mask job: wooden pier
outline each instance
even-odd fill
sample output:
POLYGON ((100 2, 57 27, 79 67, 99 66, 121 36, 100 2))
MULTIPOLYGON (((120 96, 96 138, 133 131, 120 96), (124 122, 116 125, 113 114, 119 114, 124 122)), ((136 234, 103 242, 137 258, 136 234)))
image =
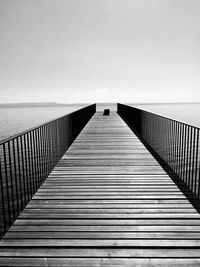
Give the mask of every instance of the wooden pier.
POLYGON ((4 237, 0 244, 0 266, 179 266, 200 266, 200 216, 177 186, 115 111, 108 116, 103 116, 103 112, 96 112, 65 154, 4 237))

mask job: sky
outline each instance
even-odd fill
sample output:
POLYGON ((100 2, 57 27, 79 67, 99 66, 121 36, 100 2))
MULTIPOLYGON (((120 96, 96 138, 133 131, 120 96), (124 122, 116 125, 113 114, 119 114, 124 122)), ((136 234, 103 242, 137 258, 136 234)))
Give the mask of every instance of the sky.
POLYGON ((172 102, 200 102, 200 1, 196 0, 0 0, 0 103, 31 102, 46 102, 50 101, 62 103, 122 102, 133 103, 172 102))

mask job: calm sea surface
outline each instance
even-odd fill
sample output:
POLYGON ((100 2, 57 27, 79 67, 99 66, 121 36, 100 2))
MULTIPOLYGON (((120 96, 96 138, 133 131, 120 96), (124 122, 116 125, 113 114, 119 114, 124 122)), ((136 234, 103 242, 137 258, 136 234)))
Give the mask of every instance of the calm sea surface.
MULTIPOLYGON (((38 107, 6 108, 0 108, 0 140, 8 137, 27 129, 38 125, 47 121, 58 117, 72 112, 85 106, 71 106, 69 107, 38 107)), ((136 105, 134 104, 133 106, 155 113, 187 123, 195 126, 200 127, 200 104, 154 104, 136 105)), ((116 111, 116 105, 103 106, 102 104, 97 106, 97 110, 103 110, 103 108, 110 108, 116 111)))
POLYGON ((200 127, 200 103, 196 104, 167 104, 139 105, 133 105, 136 107, 161 115, 165 116, 169 118, 173 119, 192 125, 198 127, 200 127))
POLYGON ((80 109, 85 106, 81 105, 83 106, 57 107, 28 107, 6 108, 0 108, 0 140, 4 139, 15 134, 48 121, 59 117, 70 113, 76 110, 80 109))

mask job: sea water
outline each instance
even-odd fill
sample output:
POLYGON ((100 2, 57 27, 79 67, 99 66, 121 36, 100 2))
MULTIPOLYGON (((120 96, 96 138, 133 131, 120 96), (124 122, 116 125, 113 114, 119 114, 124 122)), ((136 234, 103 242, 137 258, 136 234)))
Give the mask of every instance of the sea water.
MULTIPOLYGON (((79 106, 75 105, 75 106, 49 107, 34 107, 0 108, 0 140, 1 140, 25 130, 61 116, 68 114, 85 106, 84 104, 79 106)), ((129 105, 155 113, 161 115, 198 127, 200 127, 200 103, 197 104, 129 104, 129 105)), ((109 108, 116 111, 116 104, 97 104, 97 110, 102 110, 105 108, 109 108)))
POLYGON ((50 107, 24 107, 0 108, 0 140, 4 139, 10 136, 11 136, 28 129, 39 125, 48 121, 52 120, 70 113, 82 108, 85 105, 81 105, 79 106, 75 105, 75 106, 50 107))

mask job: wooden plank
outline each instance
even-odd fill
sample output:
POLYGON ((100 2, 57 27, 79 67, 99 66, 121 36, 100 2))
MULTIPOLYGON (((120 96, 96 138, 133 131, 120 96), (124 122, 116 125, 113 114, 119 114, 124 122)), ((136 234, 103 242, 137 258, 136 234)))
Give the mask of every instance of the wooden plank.
MULTIPOLYGON (((133 204, 137 203, 141 203, 141 200, 139 199, 129 199, 131 200, 121 199, 123 200, 116 199, 101 200, 97 199, 93 200, 89 199, 80 199, 82 200, 77 199, 73 200, 67 199, 50 199, 47 195, 46 200, 44 197, 44 200, 40 197, 34 196, 32 200, 33 201, 44 203, 43 201, 49 201, 47 202, 50 203, 56 203, 56 201, 66 202, 69 204, 83 204, 81 205, 88 204, 99 204, 97 203, 104 204, 116 204, 114 203, 123 204, 129 204, 133 203, 133 204)), ((142 203, 151 203, 149 204, 158 203, 165 203, 167 204, 172 203, 176 203, 176 204, 180 203, 180 204, 184 203, 188 204, 188 200, 184 199, 159 199, 161 200, 153 199, 146 199, 142 200, 142 203)))
POLYGON ((116 192, 114 193, 123 192, 128 192, 126 193, 135 192, 141 192, 139 191, 146 192, 144 191, 157 192, 179 192, 177 188, 175 187, 168 188, 162 187, 155 187, 155 188, 148 186, 150 187, 128 187, 123 188, 119 186, 115 188, 113 187, 101 187, 99 188, 95 186, 93 187, 73 187, 69 188, 66 186, 58 186, 52 189, 51 188, 53 187, 44 186, 42 187, 41 187, 40 191, 44 191, 46 190, 48 191, 50 189, 54 191, 67 192, 96 192, 116 192))
POLYGON ((157 213, 196 213, 196 210, 195 210, 191 208, 181 208, 183 209, 169 208, 153 208, 149 209, 141 208, 130 209, 126 208, 122 209, 123 208, 115 209, 92 209, 82 208, 76 209, 54 208, 56 209, 50 208, 38 208, 32 209, 27 207, 25 212, 33 213, 40 212, 44 213, 46 212, 51 213, 49 212, 55 213, 59 213, 74 214, 85 214, 83 213, 92 214, 139 214, 143 214, 148 213, 146 214, 157 213))
POLYGON ((136 248, 143 247, 149 247, 149 246, 158 248, 163 247, 173 247, 175 248, 188 247, 189 249, 193 247, 198 247, 200 243, 200 240, 192 239, 182 239, 184 240, 176 239, 145 239, 145 243, 143 239, 94 239, 52 239, 54 240, 48 239, 23 239, 25 240, 19 239, 3 239, 0 243, 0 247, 18 247, 16 248, 25 247, 29 248, 38 247, 47 247, 45 248, 52 247, 79 247, 77 248, 86 247, 94 247, 98 248, 107 247, 133 247, 131 248, 138 247, 136 248))
POLYGON ((13 232, 11 231, 5 235, 4 240, 7 239, 16 239, 14 240, 23 239, 47 239, 47 243, 49 238, 50 239, 104 239, 154 239, 160 239, 158 240, 167 239, 177 239, 186 240, 190 239, 195 240, 200 240, 200 232, 127 232, 129 231, 123 232, 75 232, 61 231, 63 232, 48 231, 42 232, 44 231, 33 231, 35 232, 29 231, 15 231, 13 232))
POLYGON ((3 258, 0 263, 0 266, 17 266, 21 267, 26 266, 30 267, 41 266, 49 266, 53 267, 60 266, 58 267, 64 266, 68 267, 69 266, 83 267, 94 266, 100 266, 104 267, 115 266, 128 266, 126 267, 135 266, 142 266, 146 267, 153 266, 157 267, 164 266, 200 266, 200 260, 197 258, 186 258, 182 259, 174 258, 163 259, 153 258, 139 258, 141 259, 135 258, 119 258, 115 259, 111 258, 78 258, 80 259, 68 257, 59 258, 45 257, 37 258, 21 257, 15 258, 9 257, 11 258, 3 258))
POLYGON ((48 208, 67 209, 82 209, 80 208, 87 209, 142 209, 159 209, 163 208, 164 209, 168 208, 175 209, 180 209, 187 208, 185 209, 192 208, 193 210, 193 206, 189 203, 185 204, 179 204, 181 203, 176 204, 170 203, 172 204, 144 204, 142 203, 132 204, 85 204, 87 203, 81 204, 75 204, 61 203, 57 201, 57 203, 43 203, 47 201, 43 201, 42 203, 38 203, 37 200, 35 203, 31 202, 27 208, 28 209, 48 208))
POLYGON ((60 226, 52 225, 13 225, 10 229, 10 231, 44 231, 54 231, 58 232, 62 231, 75 232, 86 232, 84 231, 93 232, 127 232, 125 231, 132 232, 145 232, 143 231, 150 232, 186 232, 184 231, 191 232, 199 232, 200 230, 200 225, 194 225, 190 226, 186 225, 153 225, 122 225, 118 226, 114 225, 110 226, 105 225, 101 226, 97 225, 58 225, 60 226))
POLYGON ((95 248, 77 248, 79 249, 73 248, 43 248, 39 247, 33 248, 6 248, 0 247, 0 257, 48 257, 88 257, 92 258, 103 257, 116 258, 120 257, 145 258, 149 257, 156 258, 197 258, 199 259, 200 252, 200 248, 196 248, 191 249, 185 248, 162 248, 158 249, 152 248, 110 248, 99 249, 94 247, 95 248))
POLYGON ((179 194, 166 193, 164 192, 163 194, 159 193, 155 194, 155 191, 153 194, 150 192, 146 192, 140 195, 140 193, 138 192, 133 195, 127 195, 123 193, 121 194, 122 193, 116 194, 118 193, 113 194, 109 193, 108 194, 102 193, 96 194, 98 193, 87 193, 83 194, 82 192, 78 194, 72 193, 71 194, 69 193, 59 192, 54 192, 48 193, 50 192, 46 192, 44 193, 40 193, 42 194, 37 193, 37 196, 54 196, 54 200, 58 195, 61 199, 106 199, 140 199, 142 202, 142 199, 185 199, 185 197, 183 195, 179 194))
POLYGON ((100 190, 92 191, 70 190, 72 191, 61 189, 52 189, 50 190, 46 189, 42 189, 36 194, 38 195, 42 194, 43 195, 55 195, 60 193, 61 194, 67 196, 85 196, 90 197, 88 196, 93 196, 98 198, 98 196, 105 196, 105 198, 108 196, 113 196, 113 198, 118 198, 121 196, 126 199, 126 198, 129 199, 129 196, 135 197, 137 199, 141 197, 142 200, 143 196, 145 199, 149 197, 152 198, 156 198, 160 196, 164 196, 168 197, 173 196, 174 198, 178 198, 184 194, 179 193, 181 192, 170 190, 154 190, 150 189, 146 190, 135 190, 128 191, 130 192, 115 190, 117 191, 104 190, 106 191, 100 190))
POLYGON ((125 219, 115 220, 111 219, 107 220, 97 219, 85 219, 79 220, 65 219, 61 220, 57 219, 58 220, 46 219, 28 219, 30 220, 20 219, 16 220, 14 223, 15 226, 20 225, 44 225, 42 226, 49 225, 65 225, 63 226, 70 225, 98 225, 102 226, 103 225, 111 225, 109 226, 116 225, 121 225, 125 226, 132 225, 166 225, 164 226, 171 225, 190 225, 188 226, 195 225, 200 226, 200 218, 198 219, 169 219, 169 218, 165 220, 159 219, 153 219, 155 220, 149 219, 148 220, 142 219, 136 219, 138 220, 128 219, 130 220, 125 219))
POLYGON ((80 219, 78 220, 87 219, 163 219, 163 220, 175 218, 178 219, 191 219, 193 218, 198 219, 199 217, 199 213, 189 213, 185 212, 175 213, 167 212, 169 213, 146 213, 144 214, 140 213, 126 214, 128 213, 112 214, 113 213, 107 214, 93 214, 79 213, 73 214, 65 213, 61 212, 61 213, 55 211, 54 213, 50 212, 46 212, 44 213, 36 210, 33 214, 25 211, 20 214, 19 218, 26 218, 27 220, 36 218, 40 218, 51 219, 49 218, 58 219, 80 219))

